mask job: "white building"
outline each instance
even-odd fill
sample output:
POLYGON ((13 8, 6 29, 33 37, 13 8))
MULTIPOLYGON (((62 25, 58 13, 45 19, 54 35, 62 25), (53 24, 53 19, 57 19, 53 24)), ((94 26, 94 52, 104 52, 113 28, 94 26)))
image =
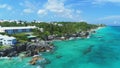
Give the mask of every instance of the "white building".
POLYGON ((0 35, 0 45, 15 45, 17 41, 15 37, 10 37, 6 35, 0 35))
POLYGON ((33 29, 37 27, 33 26, 29 26, 19 27, 1 27, 0 25, 0 32, 4 32, 10 34, 12 34, 24 32, 30 32, 32 28, 33 29))

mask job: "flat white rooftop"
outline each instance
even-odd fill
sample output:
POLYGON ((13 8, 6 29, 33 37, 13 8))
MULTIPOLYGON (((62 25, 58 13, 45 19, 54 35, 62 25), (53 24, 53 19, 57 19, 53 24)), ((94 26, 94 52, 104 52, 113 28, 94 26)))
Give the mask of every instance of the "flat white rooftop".
POLYGON ((5 35, 0 35, 0 39, 4 39, 3 38, 8 40, 15 39, 17 38, 5 35))
POLYGON ((0 29, 6 29, 4 30, 15 29, 33 29, 37 27, 35 26, 25 26, 23 27, 0 27, 0 29))
POLYGON ((0 32, 5 32, 5 30, 11 30, 24 29, 33 29, 37 27, 35 26, 26 26, 18 27, 20 26, 16 27, 1 27, 0 25, 0 32))

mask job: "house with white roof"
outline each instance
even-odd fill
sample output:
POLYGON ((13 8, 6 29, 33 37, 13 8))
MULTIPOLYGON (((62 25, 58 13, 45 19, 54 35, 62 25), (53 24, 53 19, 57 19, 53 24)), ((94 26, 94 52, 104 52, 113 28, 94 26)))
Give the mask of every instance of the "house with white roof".
POLYGON ((15 37, 11 37, 6 35, 0 35, 0 45, 14 45, 18 42, 17 41, 15 37))
POLYGON ((0 27, 0 32, 10 34, 20 33, 25 32, 29 32, 33 29, 37 27, 35 26, 26 26, 22 27, 0 27))

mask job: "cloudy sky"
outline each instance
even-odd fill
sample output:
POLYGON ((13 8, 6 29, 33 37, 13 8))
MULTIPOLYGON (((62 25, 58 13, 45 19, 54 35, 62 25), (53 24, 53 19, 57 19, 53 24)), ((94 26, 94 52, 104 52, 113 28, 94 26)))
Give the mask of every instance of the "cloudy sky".
POLYGON ((8 19, 17 20, 23 20, 30 21, 34 20, 43 21, 86 21, 90 23, 103 23, 111 25, 120 25, 120 0, 0 0, 0 19, 5 19, 10 20, 8 19))

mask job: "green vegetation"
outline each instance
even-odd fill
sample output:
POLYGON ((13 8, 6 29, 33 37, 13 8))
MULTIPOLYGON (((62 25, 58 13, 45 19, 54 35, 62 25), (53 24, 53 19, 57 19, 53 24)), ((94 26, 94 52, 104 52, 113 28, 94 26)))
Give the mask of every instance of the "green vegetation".
POLYGON ((71 34, 82 31, 87 31, 91 29, 99 27, 97 25, 89 24, 88 24, 85 22, 57 22, 57 24, 55 23, 31 23, 31 25, 34 25, 40 28, 43 28, 44 30, 44 32, 40 32, 38 29, 34 30, 35 35, 41 36, 40 37, 44 35, 48 36, 49 35, 54 35, 52 34, 56 35, 56 34, 60 36, 67 34, 71 34))
POLYGON ((17 40, 19 40, 21 42, 26 42, 28 39, 26 35, 26 33, 20 33, 18 34, 13 34, 11 35, 17 38, 17 40))
MULTIPOLYGON (((105 26, 103 25, 99 25, 89 24, 86 22, 59 22, 45 23, 46 22, 36 23, 35 21, 33 22, 29 22, 23 21, 25 22, 19 21, 21 23, 13 22, 6 22, 0 23, 1 26, 5 27, 6 25, 6 27, 11 26, 34 26, 39 27, 37 28, 32 30, 33 34, 33 35, 37 36, 37 37, 42 39, 47 36, 52 35, 62 36, 66 34, 71 34, 83 31, 89 31, 91 29, 97 28, 99 26, 105 26), (43 30, 42 32, 39 28, 43 28, 43 30)), ((19 40, 23 41, 27 40, 27 38, 25 34, 23 33, 19 34, 17 34, 11 35, 17 38, 19 40)))
POLYGON ((0 50, 8 49, 12 47, 7 45, 6 46, 4 45, 5 46, 0 46, 0 50))

